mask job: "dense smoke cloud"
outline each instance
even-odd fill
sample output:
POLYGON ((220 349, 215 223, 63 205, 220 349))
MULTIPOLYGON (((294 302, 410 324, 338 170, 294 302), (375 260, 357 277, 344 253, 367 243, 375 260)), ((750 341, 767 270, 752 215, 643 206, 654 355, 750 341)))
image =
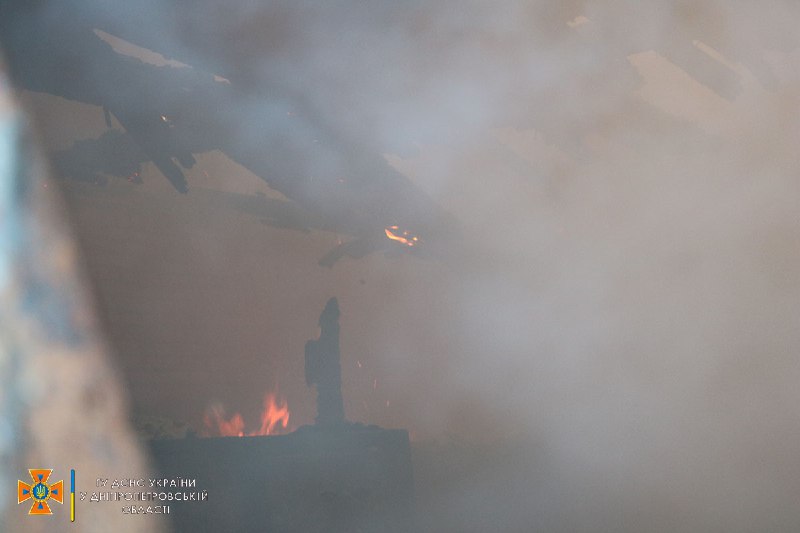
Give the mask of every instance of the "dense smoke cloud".
MULTIPOLYGON (((231 89, 230 110, 240 124, 231 143, 241 147, 280 134, 286 104, 308 115, 310 142, 322 131, 378 153, 460 221, 461 238, 443 244, 439 261, 375 255, 323 269, 305 263, 332 240, 316 232, 275 239, 281 249, 245 242, 259 233, 250 230, 223 244, 246 219, 204 221, 201 231, 187 229, 193 207, 176 207, 162 239, 195 239, 194 259, 229 277, 275 267, 282 274, 270 305, 245 297, 232 318, 205 308, 221 330, 233 328, 253 353, 259 321, 242 325, 242 318, 265 304, 275 325, 307 315, 307 323, 272 330, 292 340, 270 345, 276 360, 300 359, 292 350, 314 334, 314 318, 328 295, 341 298, 346 408, 353 418, 413 430, 421 462, 450 480, 418 491, 421 527, 436 531, 754 531, 790 531, 800 524, 795 498, 800 489, 797 333, 800 222, 797 215, 798 69, 797 6, 790 2, 576 2, 552 2, 375 4, 368 7, 339 3, 242 4, 225 9, 225 17, 180 21, 166 14, 136 35, 118 36, 207 72, 245 81, 231 89), (204 57, 199 41, 239 37, 236 56, 204 57), (274 122, 252 121, 275 105, 274 122), (364 379, 358 372, 365 358, 375 373, 364 379), (377 410, 372 389, 378 375, 382 393, 377 410), (247 264, 231 265, 231 249, 247 264)), ((302 422, 311 420, 296 363, 281 362, 282 385, 302 422)), ((156 265, 141 265, 143 277, 155 280, 161 272, 156 265)), ((417 470, 419 480, 433 483, 431 473, 417 470)), ((253 361, 239 360, 242 375, 253 361)), ((256 402, 264 390, 251 387, 256 402)))
POLYGON ((442 302, 425 303, 424 295, 399 297, 408 314, 400 321, 387 309, 386 346, 391 371, 419 381, 432 366, 436 370, 422 404, 408 401, 412 421, 495 442, 524 433, 531 443, 488 465, 479 480, 454 485, 446 517, 469 515, 475 530, 488 530, 497 522, 522 531, 528 521, 548 530, 792 530, 800 518, 791 509, 797 486, 796 328, 797 238, 795 158, 797 79, 790 73, 798 43, 787 42, 796 13, 786 5, 742 11, 717 4, 587 3, 580 12, 587 22, 549 37, 536 9, 504 19, 485 17, 469 35, 482 53, 466 46, 449 48, 445 78, 423 77, 424 83, 454 97, 436 118, 462 117, 455 140, 433 143, 397 163, 452 210, 464 224, 469 250, 442 278, 442 302), (427 331, 447 346, 448 358, 433 364, 436 341, 422 345, 409 331, 427 331), (425 305, 431 314, 415 323, 412 310, 425 305), (460 65, 474 65, 475 78, 459 77, 460 65), (394 323, 414 324, 398 332, 394 323), (488 34, 493 50, 478 36, 488 34))

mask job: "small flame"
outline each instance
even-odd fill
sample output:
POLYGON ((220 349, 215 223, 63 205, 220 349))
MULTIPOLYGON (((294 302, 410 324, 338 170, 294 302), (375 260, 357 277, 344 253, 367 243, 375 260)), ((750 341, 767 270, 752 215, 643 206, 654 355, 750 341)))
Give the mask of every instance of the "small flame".
POLYGON ((264 396, 264 406, 260 417, 261 421, 260 429, 246 433, 243 417, 238 413, 234 413, 231 417, 227 417, 224 408, 219 404, 211 406, 206 412, 204 416, 205 431, 203 435, 207 437, 222 436, 261 436, 283 434, 291 431, 289 424, 290 414, 287 403, 283 400, 278 398, 276 394, 269 392, 264 396))
POLYGON ((399 242, 407 246, 412 247, 420 243, 419 237, 411 234, 408 230, 400 230, 396 224, 385 228, 385 235, 391 240, 399 242))
POLYGON ((277 401, 275 395, 271 393, 266 393, 264 400, 264 408, 261 415, 261 429, 254 435, 268 435, 277 434, 287 429, 290 416, 288 406, 285 401, 277 401))

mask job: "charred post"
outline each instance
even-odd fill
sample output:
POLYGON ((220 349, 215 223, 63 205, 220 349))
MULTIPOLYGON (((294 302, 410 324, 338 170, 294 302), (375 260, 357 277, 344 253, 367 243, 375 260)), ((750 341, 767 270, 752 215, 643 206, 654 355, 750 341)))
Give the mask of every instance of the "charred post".
POLYGON ((316 386, 317 392, 317 412, 316 423, 320 426, 328 426, 340 424, 345 422, 341 386, 341 372, 339 339, 340 335, 339 317, 340 313, 337 298, 329 299, 319 318, 319 324, 321 331, 318 340, 309 340, 305 347, 305 374, 307 386, 316 386))

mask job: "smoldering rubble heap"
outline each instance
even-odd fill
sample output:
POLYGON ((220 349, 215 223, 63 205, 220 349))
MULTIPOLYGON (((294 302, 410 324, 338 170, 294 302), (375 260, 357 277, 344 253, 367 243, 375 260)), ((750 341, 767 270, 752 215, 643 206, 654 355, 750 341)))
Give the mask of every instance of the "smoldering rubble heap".
POLYGON ((207 501, 173 506, 172 517, 176 528, 182 531, 215 532, 219 531, 344 532, 405 532, 413 528, 413 484, 409 438, 406 430, 389 430, 346 421, 343 408, 339 340, 339 306, 336 298, 330 298, 319 318, 320 334, 318 339, 308 341, 305 348, 306 381, 317 388, 318 414, 314 425, 303 427, 288 435, 196 439, 192 438, 152 441, 151 449, 163 477, 191 477, 210 494, 207 501))

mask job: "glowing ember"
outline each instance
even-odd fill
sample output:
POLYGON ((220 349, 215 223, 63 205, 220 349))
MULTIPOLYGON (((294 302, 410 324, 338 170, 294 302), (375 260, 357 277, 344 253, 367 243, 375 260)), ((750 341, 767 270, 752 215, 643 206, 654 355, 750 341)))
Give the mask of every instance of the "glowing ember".
POLYGON ((208 437, 221 436, 257 436, 274 435, 288 433, 293 430, 289 426, 290 413, 286 402, 277 398, 276 394, 269 392, 264 396, 264 405, 261 415, 261 425, 259 429, 249 432, 245 432, 244 421, 240 413, 235 413, 228 418, 222 405, 217 404, 209 408, 204 415, 204 423, 205 427, 204 436, 208 437))
POLYGON ((387 237, 391 240, 399 242, 410 247, 414 246, 420 243, 420 240, 418 236, 412 235, 408 230, 400 230, 398 225, 386 227, 384 231, 387 237))

